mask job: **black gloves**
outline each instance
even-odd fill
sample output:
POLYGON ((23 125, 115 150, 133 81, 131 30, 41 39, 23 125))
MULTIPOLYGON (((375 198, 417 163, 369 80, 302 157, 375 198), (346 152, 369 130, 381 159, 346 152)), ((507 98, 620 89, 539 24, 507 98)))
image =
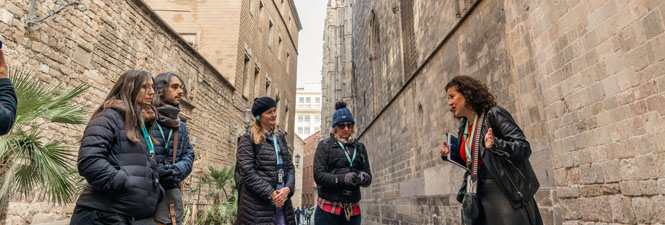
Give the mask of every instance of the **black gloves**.
POLYGON ((176 168, 170 165, 168 165, 158 164, 157 169, 160 184, 163 186, 165 190, 169 190, 178 187, 179 183, 181 182, 180 177, 180 172, 178 172, 176 168))
POLYGON ((350 186, 354 186, 356 185, 360 182, 360 178, 357 173, 351 172, 350 172, 343 175, 342 176, 342 181, 344 185, 350 186))
POLYGON ((157 163, 157 171, 159 179, 159 182, 165 190, 169 190, 178 187, 181 181, 180 177, 181 173, 177 169, 177 168, 171 165, 165 165, 163 158, 163 156, 155 156, 157 163))
POLYGON ((363 187, 368 187, 371 183, 372 177, 367 173, 363 171, 358 174, 359 180, 358 184, 359 184, 363 187))

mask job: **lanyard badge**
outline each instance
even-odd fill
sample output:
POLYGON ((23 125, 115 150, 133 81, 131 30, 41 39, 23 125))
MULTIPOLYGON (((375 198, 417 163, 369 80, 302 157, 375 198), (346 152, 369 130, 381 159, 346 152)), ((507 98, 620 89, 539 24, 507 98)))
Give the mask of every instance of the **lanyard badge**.
POLYGON ((273 132, 272 138, 273 136, 273 143, 276 154, 277 164, 279 168, 278 171, 277 176, 278 174, 278 183, 283 184, 284 182, 284 178, 283 163, 280 159, 280 153, 281 151, 276 137, 274 133, 273 132))
POLYGON ((149 152, 151 157, 154 157, 154 148, 152 140, 151 140, 149 135, 145 127, 146 126, 142 126, 142 131, 145 139, 148 146, 149 152))
POLYGON ((352 167, 353 161, 354 159, 355 161, 356 155, 357 146, 358 145, 354 146, 353 157, 351 158, 346 150, 344 146, 341 142, 338 141, 339 146, 341 147, 344 152, 346 156, 348 161, 349 161, 351 167, 352 167))

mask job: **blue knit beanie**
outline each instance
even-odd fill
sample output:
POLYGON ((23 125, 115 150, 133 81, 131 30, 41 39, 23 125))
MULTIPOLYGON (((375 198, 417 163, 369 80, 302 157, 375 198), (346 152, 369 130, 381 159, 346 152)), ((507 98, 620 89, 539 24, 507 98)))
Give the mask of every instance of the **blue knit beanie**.
POLYGON ((333 127, 339 123, 344 122, 350 122, 354 124, 356 124, 355 123, 354 119, 350 110, 346 107, 348 105, 344 102, 339 102, 335 103, 335 108, 336 110, 333 115, 333 119, 332 126, 333 127))

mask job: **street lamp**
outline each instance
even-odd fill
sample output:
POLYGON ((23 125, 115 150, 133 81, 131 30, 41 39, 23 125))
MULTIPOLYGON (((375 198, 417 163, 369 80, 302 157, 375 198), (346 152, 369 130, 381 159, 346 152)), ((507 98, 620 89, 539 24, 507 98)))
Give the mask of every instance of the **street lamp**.
POLYGON ((296 154, 295 159, 295 164, 296 168, 299 168, 300 158, 301 158, 300 154, 296 154))
POLYGON ((246 108, 243 115, 243 121, 245 125, 246 131, 249 131, 250 124, 252 121, 252 116, 251 112, 249 108, 246 108))

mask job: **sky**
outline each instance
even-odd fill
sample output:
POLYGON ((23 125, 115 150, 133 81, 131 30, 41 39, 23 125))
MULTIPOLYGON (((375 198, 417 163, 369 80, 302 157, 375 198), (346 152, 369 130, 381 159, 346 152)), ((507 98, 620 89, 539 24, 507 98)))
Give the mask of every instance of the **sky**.
POLYGON ((318 82, 321 80, 324 22, 326 15, 328 0, 294 0, 295 5, 303 28, 299 34, 298 46, 297 79, 297 86, 302 87, 304 83, 318 82))

